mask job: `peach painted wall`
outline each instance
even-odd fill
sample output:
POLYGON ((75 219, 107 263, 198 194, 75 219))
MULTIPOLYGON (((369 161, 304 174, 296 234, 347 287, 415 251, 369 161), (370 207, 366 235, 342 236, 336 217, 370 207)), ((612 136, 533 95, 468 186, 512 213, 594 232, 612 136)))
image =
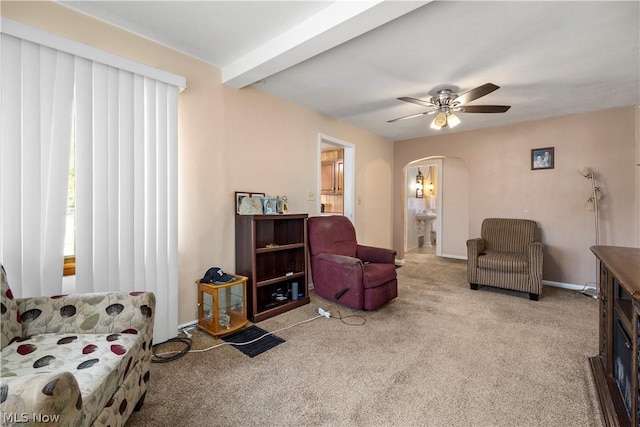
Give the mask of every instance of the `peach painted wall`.
MULTIPOLYGON (((448 236, 456 241, 443 244, 460 247, 468 237, 479 237, 481 220, 487 217, 530 218, 538 222, 545 247, 544 280, 581 285, 595 281, 596 269, 595 258, 588 248, 595 243, 594 213, 583 208, 591 192, 590 182, 576 172, 584 166, 590 166, 597 172, 597 180, 603 194, 600 213, 600 244, 638 247, 639 239, 637 148, 639 114, 637 107, 626 107, 507 126, 394 142, 394 188, 402 188, 402 169, 411 161, 429 156, 445 156, 445 171, 447 158, 460 158, 468 169, 468 228, 468 236, 456 235, 448 236), (555 168, 547 170, 530 170, 530 149, 555 146, 555 168)), ((402 258, 402 212, 396 207, 401 200, 400 191, 394 194, 394 247, 402 258)), ((447 186, 445 173, 442 184, 445 209, 447 186)))
POLYGON ((306 202, 307 190, 317 191, 319 174, 318 137, 319 132, 355 145, 355 192, 356 198, 355 223, 359 239, 364 244, 392 247, 391 201, 393 147, 391 142, 343 122, 335 120, 252 87, 238 90, 222 86, 220 69, 132 34, 100 22, 51 2, 2 2, 0 13, 4 16, 83 43, 186 77, 188 88, 179 99, 179 324, 196 320, 197 293, 194 282, 212 265, 233 272, 235 265, 234 222, 234 191, 249 191, 288 195, 291 212, 319 214, 319 202, 306 202))
POLYGON ((441 235, 441 256, 466 259, 466 241, 468 233, 469 219, 469 170, 464 160, 454 157, 445 157, 442 161, 443 165, 441 189, 442 193, 441 235))

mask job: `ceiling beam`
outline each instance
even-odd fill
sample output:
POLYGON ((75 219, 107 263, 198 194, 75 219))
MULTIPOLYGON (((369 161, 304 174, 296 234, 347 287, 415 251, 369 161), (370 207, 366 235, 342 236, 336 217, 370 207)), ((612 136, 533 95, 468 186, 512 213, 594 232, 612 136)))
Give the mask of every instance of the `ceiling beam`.
POLYGON ((319 54, 416 9, 433 0, 409 1, 393 1, 375 0, 373 1, 337 1, 313 16, 272 39, 230 64, 222 68, 222 83, 234 88, 241 88, 252 84, 319 54))

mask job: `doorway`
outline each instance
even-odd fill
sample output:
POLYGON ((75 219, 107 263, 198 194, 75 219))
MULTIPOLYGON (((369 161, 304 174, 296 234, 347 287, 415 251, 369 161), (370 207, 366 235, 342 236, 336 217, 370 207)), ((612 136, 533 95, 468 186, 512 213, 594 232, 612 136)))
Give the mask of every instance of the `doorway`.
POLYGON ((410 253, 421 253, 442 255, 442 170, 442 158, 425 158, 409 163, 405 168, 403 199, 404 203, 403 213, 404 217, 404 251, 410 253))
POLYGON ((319 161, 318 186, 318 213, 328 215, 342 215, 347 217, 354 223, 355 197, 355 145, 326 135, 318 134, 318 157, 319 161))

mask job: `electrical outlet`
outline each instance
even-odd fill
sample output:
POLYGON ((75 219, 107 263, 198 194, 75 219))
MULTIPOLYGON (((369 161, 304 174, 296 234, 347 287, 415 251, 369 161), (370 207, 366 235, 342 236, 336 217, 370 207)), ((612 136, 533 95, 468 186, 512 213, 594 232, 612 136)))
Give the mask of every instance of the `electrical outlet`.
POLYGON ((315 193, 313 191, 309 190, 307 192, 307 201, 315 201, 315 193))

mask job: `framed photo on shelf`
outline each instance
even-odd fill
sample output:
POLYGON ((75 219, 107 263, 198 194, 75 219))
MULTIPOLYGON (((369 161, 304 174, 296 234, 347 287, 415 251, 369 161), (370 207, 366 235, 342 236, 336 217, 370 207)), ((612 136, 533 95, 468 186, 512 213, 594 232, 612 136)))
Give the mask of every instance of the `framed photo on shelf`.
POLYGON ((263 210, 262 199, 265 195, 263 193, 235 192, 236 210, 236 215, 248 215, 263 214, 263 210))
POLYGON ((555 158, 554 151, 554 147, 547 147, 545 148, 539 148, 531 149, 531 170, 552 169, 554 168, 555 158))
POLYGON ((274 197, 266 196, 268 197, 262 197, 262 199, 263 213, 266 215, 277 214, 277 199, 274 197))
POLYGON ((235 198, 236 214, 240 214, 240 206, 242 202, 242 200, 246 197, 250 197, 250 193, 246 192, 235 192, 235 198))

